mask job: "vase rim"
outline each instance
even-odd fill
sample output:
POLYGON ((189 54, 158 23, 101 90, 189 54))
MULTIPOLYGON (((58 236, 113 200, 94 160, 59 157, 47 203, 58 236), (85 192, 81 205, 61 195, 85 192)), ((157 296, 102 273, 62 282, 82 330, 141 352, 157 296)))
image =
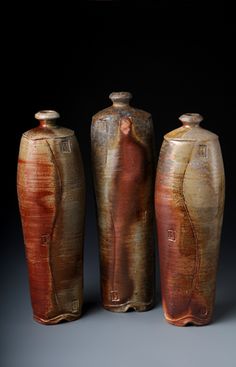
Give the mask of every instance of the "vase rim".
POLYGON ((129 92, 122 91, 120 92, 112 92, 109 96, 109 97, 113 102, 124 101, 130 101, 128 100, 132 99, 132 94, 129 92))
POLYGON ((38 120, 51 120, 60 118, 60 114, 57 111, 53 110, 41 110, 35 114, 35 118, 38 120))
POLYGON ((180 121, 184 124, 198 124, 203 120, 203 116, 201 114, 197 113, 184 113, 186 114, 182 114, 179 118, 180 121))

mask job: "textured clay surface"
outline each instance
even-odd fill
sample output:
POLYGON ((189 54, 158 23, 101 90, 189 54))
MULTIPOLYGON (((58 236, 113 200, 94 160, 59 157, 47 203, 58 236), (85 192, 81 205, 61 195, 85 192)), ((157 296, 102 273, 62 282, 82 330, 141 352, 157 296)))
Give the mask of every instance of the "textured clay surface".
POLYGON ((154 175, 154 149, 152 120, 150 114, 130 107, 128 101, 130 93, 112 93, 113 105, 97 114, 93 117, 91 132, 95 189, 96 195, 100 246, 101 274, 101 283, 103 304, 106 309, 118 312, 124 312, 131 308, 138 311, 144 311, 152 307, 154 299, 154 252, 152 239, 153 219, 154 175))
POLYGON ((182 326, 188 324, 201 325, 208 324, 212 319, 215 295, 216 278, 219 248, 224 204, 224 170, 220 146, 216 135, 200 127, 197 114, 193 116, 193 122, 190 115, 186 114, 183 120, 184 126, 166 135, 160 153, 156 180, 155 201, 161 276, 162 300, 165 317, 167 321, 175 325, 182 326))
POLYGON ((23 229, 30 284, 31 299, 35 320, 45 324, 53 324, 65 320, 73 320, 80 317, 83 300, 83 241, 85 188, 83 168, 78 144, 73 131, 48 124, 45 120, 40 126, 23 134, 20 146, 17 181, 18 196, 23 229))

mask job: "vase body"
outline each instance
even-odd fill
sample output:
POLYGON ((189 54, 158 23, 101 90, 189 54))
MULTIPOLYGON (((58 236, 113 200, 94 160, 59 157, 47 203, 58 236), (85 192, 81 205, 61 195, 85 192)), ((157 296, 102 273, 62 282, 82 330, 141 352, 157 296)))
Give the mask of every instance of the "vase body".
POLYGON ((42 111, 35 115, 40 121, 40 126, 23 134, 20 145, 17 179, 17 187, 19 204, 23 230, 29 277, 32 306, 35 320, 45 324, 54 324, 64 320, 70 321, 80 317, 83 300, 83 245, 85 198, 85 187, 83 167, 78 143, 73 131, 56 125, 55 120, 59 115, 54 111, 42 111))
POLYGON ((154 251, 152 237, 154 200, 154 142, 152 118, 149 113, 134 108, 129 105, 130 93, 126 92, 111 93, 110 98, 113 102, 112 106, 96 114, 93 118, 91 132, 93 168, 97 209, 100 250, 101 286, 103 307, 111 311, 122 312, 132 309, 139 311, 144 311, 152 307, 154 299, 154 251))
POLYGON ((165 135, 160 154, 157 172, 155 194, 155 205, 157 222, 163 308, 165 317, 168 322, 180 326, 188 324, 201 325, 208 324, 212 319, 214 305, 217 267, 221 232, 224 203, 224 170, 218 136, 198 126, 203 117, 197 114, 185 114, 180 117, 183 126, 165 135))

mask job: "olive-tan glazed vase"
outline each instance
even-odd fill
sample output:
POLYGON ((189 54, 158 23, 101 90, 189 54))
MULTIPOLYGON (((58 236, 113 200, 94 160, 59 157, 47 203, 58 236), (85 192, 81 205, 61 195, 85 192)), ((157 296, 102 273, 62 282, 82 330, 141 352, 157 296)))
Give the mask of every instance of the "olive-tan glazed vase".
POLYGON ((174 325, 183 326, 188 324, 199 325, 208 324, 212 319, 215 297, 216 277, 224 204, 224 168, 218 136, 198 126, 203 118, 198 114, 185 114, 180 117, 183 126, 165 135, 159 158, 156 181, 155 196, 155 203, 158 232, 158 238, 163 309, 166 320, 174 325))
POLYGON ((83 245, 85 198, 85 187, 83 167, 78 143, 73 131, 56 125, 56 120, 60 115, 55 111, 46 110, 38 112, 34 117, 40 121, 39 126, 24 133, 21 140, 19 154, 17 182, 18 197, 23 230, 29 276, 32 307, 35 320, 44 324, 54 324, 64 320, 70 321, 80 318, 83 299, 83 245))
POLYGON ((152 118, 149 113, 134 108, 129 105, 131 94, 127 92, 114 92, 109 97, 114 104, 93 116, 91 131, 92 153, 99 233, 102 301, 105 309, 117 312, 124 312, 130 309, 138 311, 145 311, 152 307, 154 299, 154 251, 152 237, 154 204, 154 178, 155 174, 154 149, 154 139, 152 118))

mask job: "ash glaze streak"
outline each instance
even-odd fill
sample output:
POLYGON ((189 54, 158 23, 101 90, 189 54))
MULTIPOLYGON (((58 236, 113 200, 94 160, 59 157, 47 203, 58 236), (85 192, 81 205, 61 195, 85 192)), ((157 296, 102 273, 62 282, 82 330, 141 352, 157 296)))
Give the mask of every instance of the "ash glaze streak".
MULTIPOLYGON (((60 172, 58 167, 57 164, 56 157, 55 159, 53 151, 51 148, 49 143, 46 138, 45 141, 48 146, 49 150, 51 154, 51 158, 57 174, 58 178, 58 197, 55 214, 52 223, 51 233, 49 236, 50 239, 54 238, 54 232, 58 217, 58 211, 59 211, 61 207, 62 195, 62 181, 60 172)), ((51 247, 52 243, 48 243, 49 247, 48 248, 48 262, 50 270, 51 278, 52 286, 51 284, 52 291, 54 295, 56 303, 56 305, 60 311, 62 309, 61 308, 58 297, 57 298, 56 283, 54 278, 53 265, 53 261, 51 253, 51 247)))
POLYGON ((161 277, 162 299, 165 317, 170 323, 181 326, 191 323, 197 325, 203 325, 209 323, 212 319, 214 303, 217 266, 224 204, 224 172, 221 152, 217 136, 200 127, 199 123, 202 118, 195 113, 193 117, 186 114, 182 120, 184 126, 166 135, 161 150, 157 172, 155 198, 161 277), (175 235, 170 238, 167 231, 174 231, 175 235))
POLYGON ((153 182, 154 160, 154 147, 151 115, 146 112, 132 108, 127 102, 131 95, 124 92, 110 95, 114 105, 102 111, 93 117, 91 132, 92 140, 92 151, 99 231, 101 268, 101 281, 103 304, 106 309, 118 312, 126 312, 130 307, 140 312, 152 307, 154 295, 154 286, 153 282, 154 266, 152 231, 153 207, 152 203, 154 186, 153 182))
POLYGON ((23 134, 20 147, 18 166, 17 185, 19 202, 29 274, 31 298, 35 321, 47 324, 53 324, 65 320, 73 320, 80 317, 83 298, 82 290, 83 280, 83 266, 82 262, 83 250, 84 194, 84 179, 83 168, 77 141, 72 130, 58 127, 51 121, 44 120, 39 127, 23 134), (61 148, 62 142, 66 142, 70 148, 70 153, 65 153, 61 148))
POLYGON ((184 185, 185 176, 189 163, 191 160, 193 149, 192 149, 189 160, 186 165, 183 176, 182 181, 182 183, 180 183, 182 199, 183 199, 183 203, 186 214, 189 221, 189 224, 192 231, 193 239, 195 243, 195 258, 194 263, 195 263, 193 272, 192 279, 191 289, 189 293, 189 302, 187 307, 189 307, 194 291, 196 288, 196 283, 198 279, 200 263, 200 255, 197 232, 195 228, 194 224, 188 209, 188 205, 185 198, 183 189, 184 185))

